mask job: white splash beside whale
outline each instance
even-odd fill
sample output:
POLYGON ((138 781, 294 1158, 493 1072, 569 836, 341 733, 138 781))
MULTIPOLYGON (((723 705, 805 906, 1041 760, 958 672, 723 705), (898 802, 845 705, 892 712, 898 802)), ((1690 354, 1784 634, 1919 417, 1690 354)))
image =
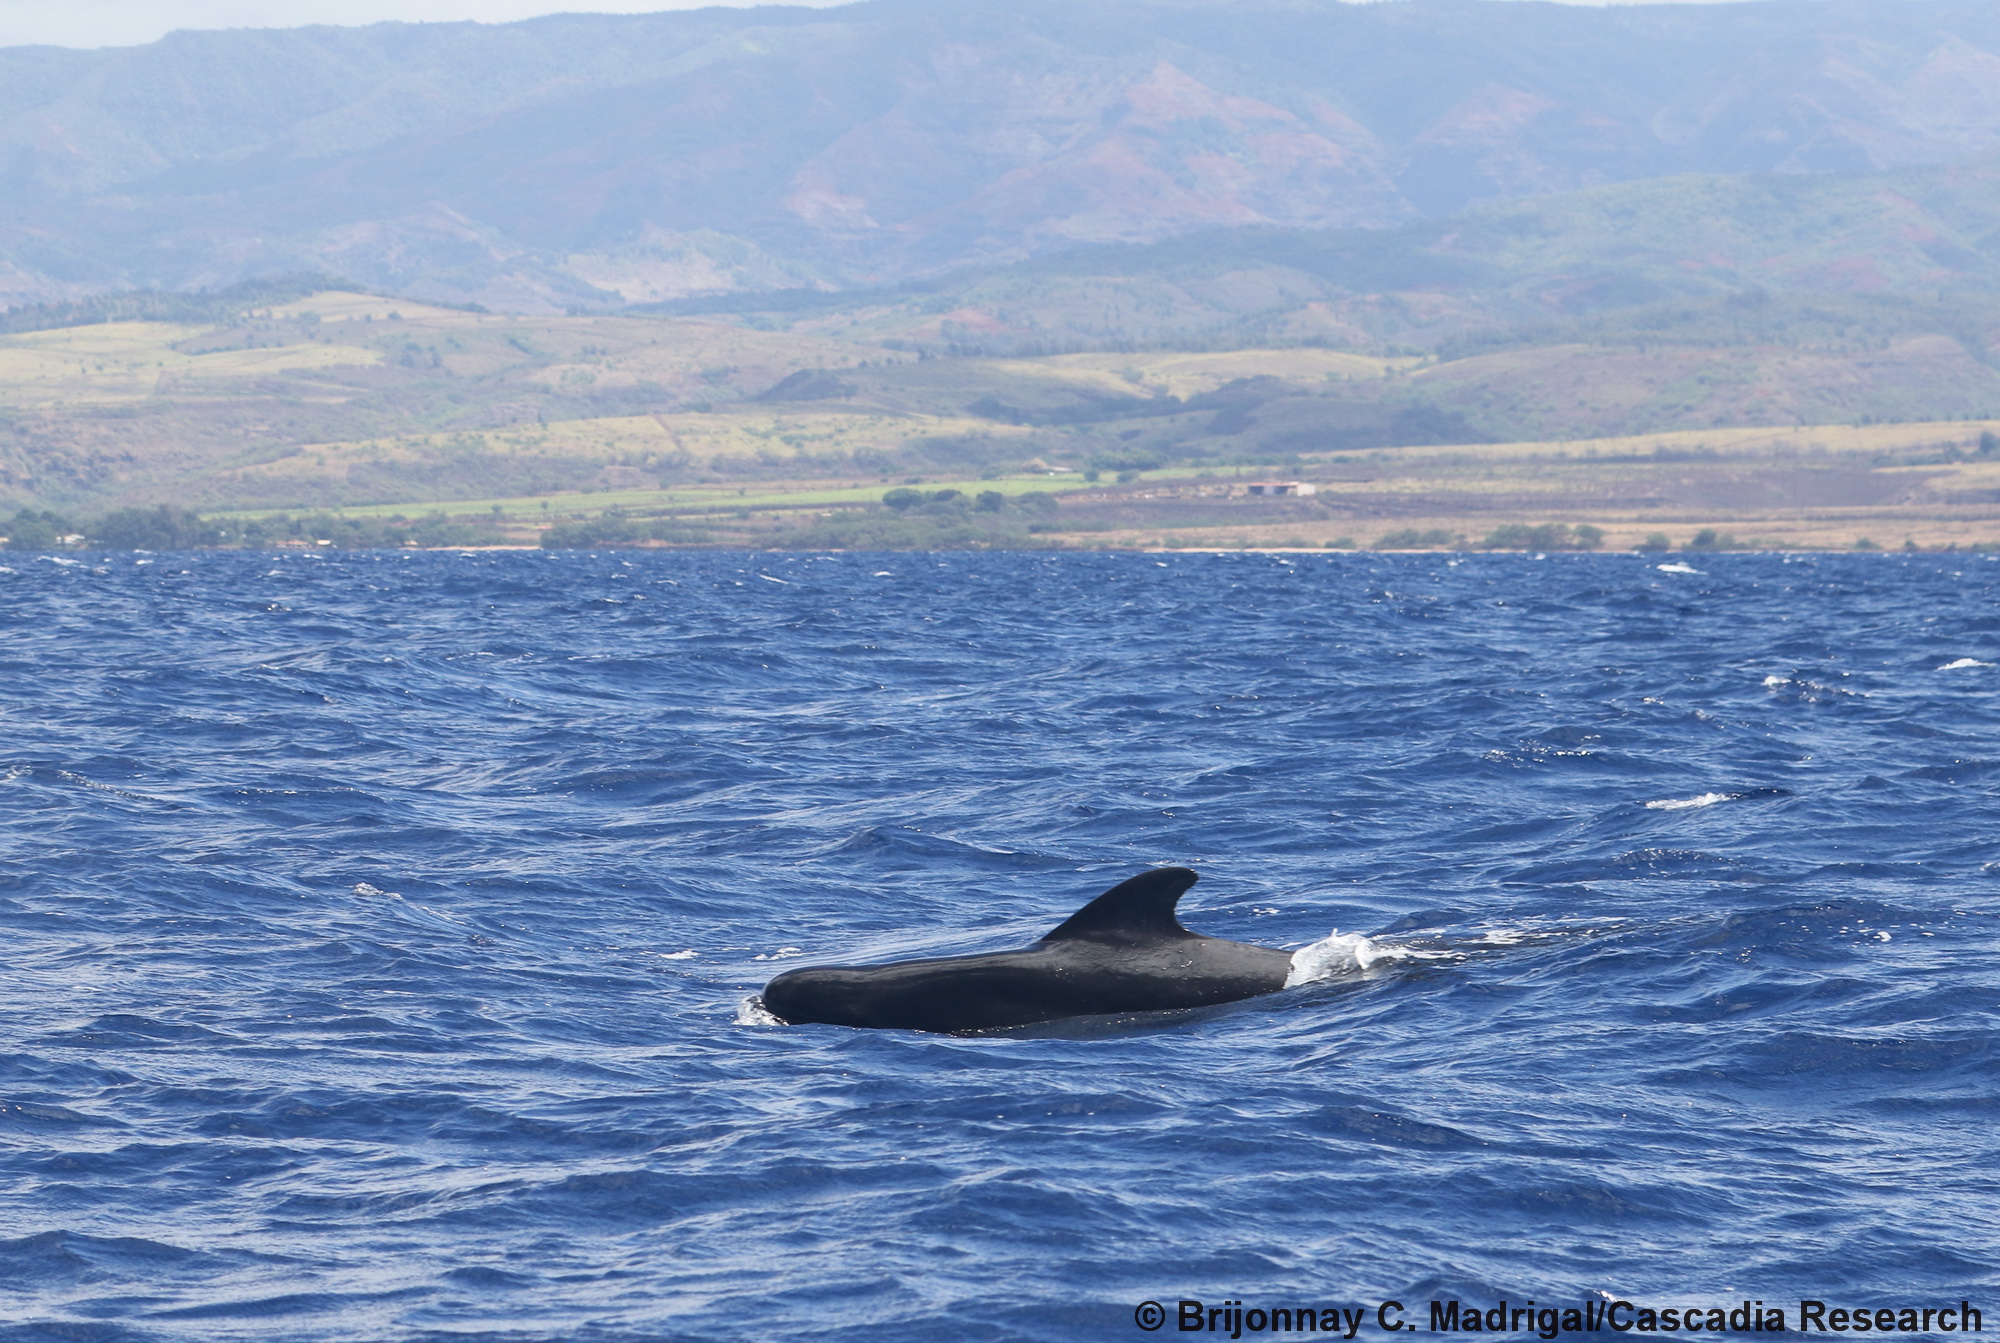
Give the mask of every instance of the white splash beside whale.
POLYGON ((1390 958, 1388 953, 1369 937, 1356 933, 1343 934, 1334 928, 1327 937, 1299 949, 1292 954, 1292 965, 1283 987, 1290 988, 1316 981, 1335 978, 1365 970, 1380 961, 1390 958))

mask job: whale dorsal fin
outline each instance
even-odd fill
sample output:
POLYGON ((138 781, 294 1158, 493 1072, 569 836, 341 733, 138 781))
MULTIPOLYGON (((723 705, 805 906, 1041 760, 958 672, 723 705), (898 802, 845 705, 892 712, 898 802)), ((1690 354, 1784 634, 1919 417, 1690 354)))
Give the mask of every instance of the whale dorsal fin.
POLYGON ((1082 939, 1133 942, 1195 936, 1178 923, 1174 910, 1180 896, 1198 880, 1198 874, 1187 868, 1171 867, 1149 870, 1114 887, 1095 898, 1044 937, 1045 942, 1082 939))

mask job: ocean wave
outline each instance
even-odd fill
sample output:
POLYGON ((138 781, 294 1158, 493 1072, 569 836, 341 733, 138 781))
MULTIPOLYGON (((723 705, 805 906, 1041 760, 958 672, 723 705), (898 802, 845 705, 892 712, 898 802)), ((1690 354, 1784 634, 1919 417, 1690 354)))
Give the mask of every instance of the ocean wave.
POLYGON ((1644 802, 1645 808, 1650 810, 1677 811, 1703 808, 1727 801, 1736 800, 1739 795, 1732 793, 1710 792, 1683 799, 1663 799, 1644 802))
POLYGON ((1168 1294, 1270 1301, 1323 1278, 1357 1300, 1423 1293, 1558 1299, 1621 1283, 1892 1295, 1914 1282, 1969 1282, 1965 1227, 1984 1225, 1991 1182, 1977 1134, 2000 1073, 1991 1034, 1996 812, 1987 695, 1966 660, 1996 629, 2000 567, 1954 557, 1704 556, 1708 582, 1688 588, 1634 555, 848 555, 361 553, 13 565, 0 611, 0 724, 8 727, 0 853, 0 1125, 11 1237, 0 1245, 9 1326, 27 1337, 344 1340, 832 1337, 1062 1339, 1129 1330, 1132 1304, 1168 1294), (770 1026, 754 996, 785 965, 950 954, 1031 943, 1116 880, 1165 863, 1200 871, 1178 914, 1193 932, 1289 950, 1294 990, 1200 1012, 969 1038, 770 1026), (1884 1226, 1883 1169, 1922 1205, 1881 1245, 1810 1229, 1884 1226))

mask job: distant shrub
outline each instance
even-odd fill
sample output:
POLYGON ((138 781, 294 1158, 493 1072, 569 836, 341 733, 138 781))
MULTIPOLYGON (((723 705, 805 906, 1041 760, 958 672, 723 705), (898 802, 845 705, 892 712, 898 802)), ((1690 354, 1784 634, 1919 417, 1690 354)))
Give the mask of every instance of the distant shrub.
POLYGON ((1601 546, 1604 534, 1601 529, 1585 524, 1573 528, 1567 524, 1508 524, 1495 529, 1480 545, 1487 549, 1578 550, 1594 550, 1601 546))
POLYGON ((1097 454, 1089 458, 1088 465, 1093 469, 1114 471, 1122 474, 1126 472, 1139 473, 1157 469, 1162 466, 1163 460, 1158 454, 1140 449, 1128 449, 1097 454))
POLYGON ((163 504, 152 509, 130 508, 114 511, 86 529, 92 545, 115 550, 183 550, 216 543, 225 533, 220 529, 205 523, 199 515, 183 508, 163 504))
POLYGON ((209 544, 232 547, 259 548, 290 544, 327 542, 330 548, 351 549, 414 545, 427 547, 492 543, 500 538, 497 518, 476 523, 450 520, 440 512, 413 521, 403 517, 352 517, 323 513, 295 517, 283 514, 231 524, 208 520, 203 529, 215 537, 209 544))
POLYGON ((1047 514, 1055 512, 1059 506, 1053 494, 1042 491, 1026 491, 1015 498, 1016 507, 1029 511, 1047 514))
POLYGON ((1685 548, 1691 551, 1705 551, 1709 552, 1754 549, 1754 544, 1745 542, 1728 533, 1719 533, 1713 528, 1704 528, 1697 532, 1685 548))
POLYGON ((2000 453, 2000 437, 1989 431, 1982 431, 1979 436, 1977 450, 1979 456, 1992 456, 2000 453))
POLYGON ((1633 548, 1640 552, 1661 553, 1671 550, 1671 541, 1665 533, 1655 532, 1646 537, 1643 541, 1633 548))
POLYGON ((905 487, 899 487, 887 491, 883 496, 882 502, 893 510, 902 511, 909 509, 924 502, 927 497, 923 491, 905 487))
POLYGON ((1357 544, 1353 538, 1348 536, 1342 536, 1324 542, 1324 548, 1336 550, 1347 550, 1357 548, 1357 544))
POLYGON ((1379 550, 1396 550, 1452 548, 1462 544, 1462 536, 1444 529, 1433 529, 1423 530, 1407 528, 1386 534, 1376 541, 1373 548, 1379 550))
POLYGON ((975 502, 976 506, 980 511, 997 513, 1001 511, 1005 502, 1004 496, 998 491, 988 490, 978 493, 975 502))
POLYGON ((1882 548, 1869 538, 1864 537, 1856 539, 1851 548, 1856 551, 1878 551, 1882 548))
POLYGON ((54 548, 58 543, 57 537, 72 534, 72 526, 68 520, 52 512, 23 509, 7 525, 7 548, 15 550, 42 550, 54 548))
MULTIPOLYGON (((451 521, 439 512, 414 522, 400 515, 387 518, 319 513, 296 517, 284 513, 245 520, 210 519, 175 505, 119 509, 80 530, 89 546, 114 550, 180 550, 202 548, 256 548, 300 544, 338 548, 373 548, 412 545, 434 546, 488 543, 498 539, 499 517, 473 522, 451 521)), ((10 529, 18 537, 31 539, 33 532, 18 525, 10 529)))
POLYGON ((713 540, 713 533, 706 529, 669 519, 633 519, 605 516, 597 519, 556 525, 543 533, 540 544, 544 549, 590 549, 628 547, 649 542, 668 544, 698 544, 713 540))

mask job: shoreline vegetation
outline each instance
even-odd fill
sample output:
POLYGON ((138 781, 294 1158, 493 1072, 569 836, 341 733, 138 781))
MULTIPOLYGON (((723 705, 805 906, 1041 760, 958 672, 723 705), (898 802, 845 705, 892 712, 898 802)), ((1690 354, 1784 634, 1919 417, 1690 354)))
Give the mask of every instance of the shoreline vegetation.
POLYGON ((1980 550, 2000 547, 2000 374, 1925 346, 1828 348, 1731 379, 1718 370, 1733 346, 1611 340, 1477 354, 1302 343, 1020 356, 910 349, 872 328, 633 315, 529 317, 450 309, 298 277, 232 291, 16 317, 0 341, 0 529, 11 548, 691 548, 783 550, 1100 549, 1143 550, 1980 550))
POLYGON ((741 529, 751 518, 631 518, 615 508, 592 519, 545 524, 524 540, 505 514, 455 518, 440 512, 413 519, 399 514, 369 519, 325 513, 240 519, 203 515, 171 505, 119 510, 83 524, 51 511, 20 510, 5 526, 0 546, 15 552, 115 552, 401 550, 629 550, 878 551, 1005 550, 1176 552, 1576 553, 1707 554, 1730 552, 1835 553, 1839 552, 2000 553, 2000 540, 1922 544, 1912 537, 1891 548, 1864 536, 1846 544, 1800 545, 1702 527, 1675 535, 1657 530, 1628 545, 1607 546, 1607 531, 1591 523, 1504 523, 1479 536, 1440 527, 1393 529, 1365 542, 1345 535, 1310 544, 1280 540, 1177 544, 1175 538, 1057 532, 1049 520, 1060 506, 1052 494, 1020 495, 1012 518, 998 491, 972 496, 951 488, 926 491, 898 486, 880 506, 849 510, 835 525, 821 519, 763 528, 760 536, 741 529))

